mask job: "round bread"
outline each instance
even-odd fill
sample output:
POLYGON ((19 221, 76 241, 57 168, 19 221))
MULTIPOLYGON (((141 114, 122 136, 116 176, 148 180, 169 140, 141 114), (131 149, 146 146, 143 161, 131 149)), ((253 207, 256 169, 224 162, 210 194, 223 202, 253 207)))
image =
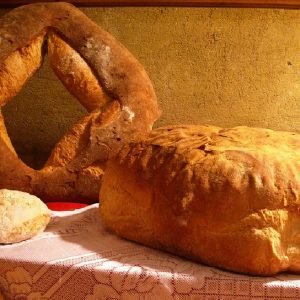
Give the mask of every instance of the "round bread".
POLYGON ((100 194, 100 210, 103 221, 108 228, 125 238, 153 247, 165 250, 210 265, 234 271, 259 275, 271 275, 283 271, 300 272, 300 134, 265 129, 242 127, 227 129, 210 126, 171 126, 154 130, 145 141, 131 144, 123 148, 118 156, 111 160, 107 167, 100 194))
POLYGON ((50 220, 50 214, 47 207, 39 198, 24 192, 2 189, 0 192, 0 244, 8 244, 23 241, 31 238, 41 232, 45 229, 50 220))
POLYGON ((40 3, 19 7, 0 18, 0 107, 4 105, 17 94, 30 77, 39 69, 47 52, 50 63, 55 73, 71 94, 75 96, 86 109, 88 113, 71 128, 57 144, 43 169, 35 170, 25 165, 16 155, 6 131, 0 111, 0 153, 4 153, 0 157, 0 187, 25 191, 38 196, 47 201, 78 201, 97 202, 99 190, 107 159, 115 155, 124 143, 137 140, 149 133, 154 122, 160 114, 153 86, 144 69, 123 45, 93 22, 79 10, 70 4, 61 3, 40 3))

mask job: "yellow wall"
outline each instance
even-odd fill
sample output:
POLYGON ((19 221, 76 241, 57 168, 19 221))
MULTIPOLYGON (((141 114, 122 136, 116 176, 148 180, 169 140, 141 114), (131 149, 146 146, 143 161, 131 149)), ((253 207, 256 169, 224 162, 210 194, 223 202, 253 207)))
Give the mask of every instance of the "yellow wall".
MULTIPOLYGON (((81 8, 87 15, 121 41, 142 63, 153 81, 164 114, 155 126, 182 123, 206 123, 224 126, 246 125, 296 131, 300 129, 300 11, 292 10, 251 9, 199 8, 123 8, 81 8)), ((58 139, 75 120, 85 112, 75 99, 71 98, 46 64, 17 97, 3 108, 9 132, 14 144, 19 152, 24 152, 28 162, 36 152, 40 154, 35 157, 46 156, 58 139)), ((3 8, 0 13, 5 13, 3 8)))

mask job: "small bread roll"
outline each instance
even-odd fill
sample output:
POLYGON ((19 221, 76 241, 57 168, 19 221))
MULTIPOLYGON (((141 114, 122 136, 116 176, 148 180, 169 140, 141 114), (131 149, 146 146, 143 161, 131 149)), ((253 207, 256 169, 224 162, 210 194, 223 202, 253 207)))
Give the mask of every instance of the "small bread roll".
POLYGON ((50 213, 46 205, 37 197, 24 192, 4 189, 0 189, 0 243, 7 244, 19 242, 31 238, 41 232, 45 229, 50 220, 50 213))

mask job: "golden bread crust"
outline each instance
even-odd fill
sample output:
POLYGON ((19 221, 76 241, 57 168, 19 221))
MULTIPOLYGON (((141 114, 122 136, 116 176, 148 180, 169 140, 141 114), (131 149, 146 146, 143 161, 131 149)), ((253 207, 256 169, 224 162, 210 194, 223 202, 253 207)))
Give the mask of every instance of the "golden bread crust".
MULTIPOLYGON (((8 54, 4 59, 0 60, 0 107, 5 105, 10 99, 17 95, 21 88, 36 71, 41 67, 43 60, 43 55, 42 51, 45 32, 41 31, 37 37, 33 38, 30 43, 8 54)), ((1 28, 0 30, 0 50, 5 46, 2 43, 1 28)), ((0 57, 4 54, 1 51, 0 57)), ((4 36, 8 36, 5 33, 4 36)))
POLYGON ((39 198, 24 192, 1 189, 0 192, 0 244, 7 244, 19 242, 30 238, 45 230, 51 218, 50 213, 47 207, 39 198))
POLYGON ((76 123, 57 144, 43 169, 34 171, 28 167, 14 155, 3 128, 0 132, 0 147, 5 155, 0 156, 0 188, 16 189, 32 193, 48 201, 78 201, 97 202, 102 177, 107 159, 117 153, 123 144, 139 139, 147 134, 160 114, 153 86, 144 69, 134 57, 119 42, 93 22, 79 10, 70 4, 60 2, 58 3, 38 3, 19 7, 11 11, 0 19, 0 107, 17 94, 25 83, 42 64, 44 53, 48 52, 50 63, 54 71, 65 86, 83 105, 89 113, 76 123))
POLYGON ((11 151, 16 155, 16 153, 14 149, 10 139, 8 135, 4 120, 1 110, 0 108, 0 138, 1 136, 3 140, 11 151))
POLYGON ((211 265, 239 272, 261 275, 268 275, 287 270, 300 273, 300 149, 300 135, 295 133, 275 131, 260 128, 238 127, 227 129, 210 126, 170 126, 154 130, 144 142, 134 143, 123 148, 119 155, 108 164, 100 195, 100 209, 102 217, 107 227, 124 237, 154 247, 166 250, 211 265))
POLYGON ((89 112, 102 107, 111 100, 104 92, 95 76, 94 75, 91 69, 78 53, 54 32, 48 32, 48 55, 50 63, 55 73, 72 95, 76 97, 89 112))

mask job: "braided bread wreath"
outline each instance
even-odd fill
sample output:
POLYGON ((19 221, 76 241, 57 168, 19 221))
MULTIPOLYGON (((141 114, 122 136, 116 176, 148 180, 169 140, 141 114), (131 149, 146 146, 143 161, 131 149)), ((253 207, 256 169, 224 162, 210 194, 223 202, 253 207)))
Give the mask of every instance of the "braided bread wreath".
POLYGON ((114 38, 95 24, 79 10, 67 3, 39 3, 24 6, 14 9, 0 19, 0 107, 4 105, 17 94, 26 82, 41 66, 46 51, 52 68, 69 92, 77 98, 86 109, 88 113, 67 132, 54 148, 50 157, 41 170, 34 170, 26 165, 18 158, 7 133, 0 110, 0 188, 13 189, 31 193, 40 197, 46 201, 76 201, 97 202, 102 177, 107 159, 115 154, 124 143, 138 139, 150 131, 160 112, 152 85, 144 69, 130 53, 114 38))

